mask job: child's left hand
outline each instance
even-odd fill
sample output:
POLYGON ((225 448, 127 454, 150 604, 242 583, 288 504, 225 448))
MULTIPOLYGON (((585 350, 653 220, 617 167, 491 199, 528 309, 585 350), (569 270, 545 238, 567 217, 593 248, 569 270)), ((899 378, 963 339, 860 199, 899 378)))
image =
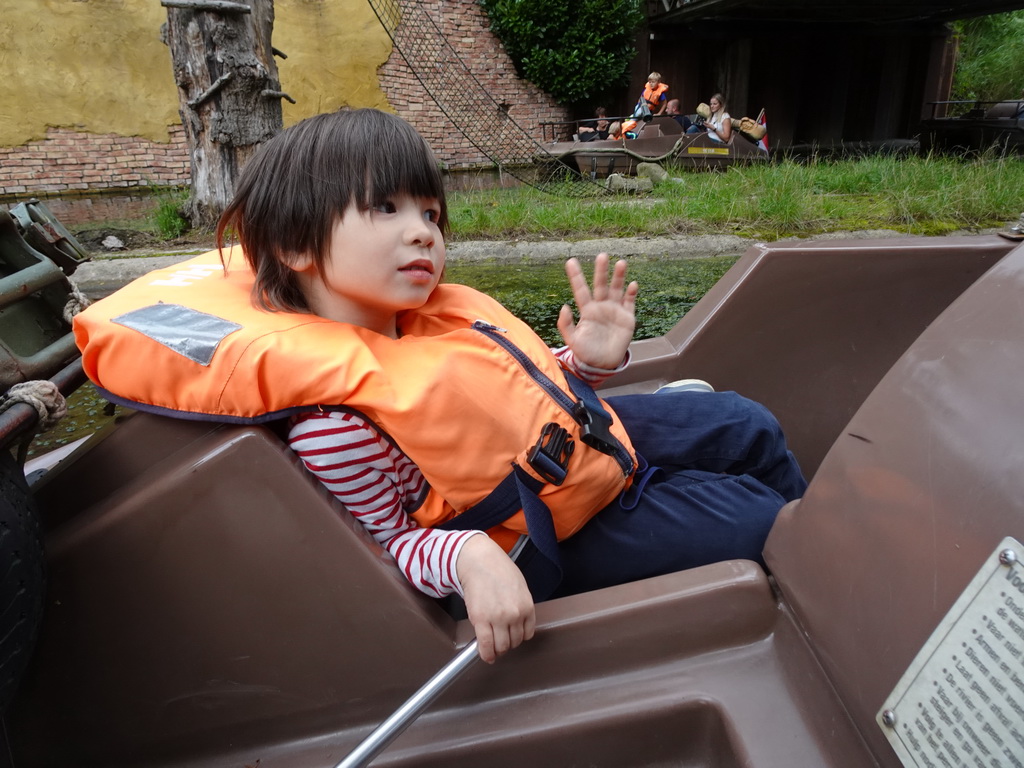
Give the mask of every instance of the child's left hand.
POLYGON ((577 360, 590 366, 607 370, 615 369, 622 363, 635 329, 635 301, 639 285, 634 281, 626 285, 625 281, 627 266, 625 260, 619 260, 614 267, 610 284, 607 277, 609 258, 605 252, 596 257, 592 292, 588 285, 579 262, 574 258, 568 260, 565 268, 580 316, 579 322, 574 324, 572 311, 568 305, 563 305, 559 314, 557 325, 565 344, 571 349, 577 360))

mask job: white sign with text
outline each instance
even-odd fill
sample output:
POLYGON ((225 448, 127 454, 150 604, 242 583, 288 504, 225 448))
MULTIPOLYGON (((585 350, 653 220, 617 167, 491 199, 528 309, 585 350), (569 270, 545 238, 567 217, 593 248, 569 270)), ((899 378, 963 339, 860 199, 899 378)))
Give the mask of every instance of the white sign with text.
POLYGON ((921 768, 958 768, 965 766, 1024 768, 1024 545, 1007 536, 980 569, 911 664, 875 718, 905 766, 921 768))

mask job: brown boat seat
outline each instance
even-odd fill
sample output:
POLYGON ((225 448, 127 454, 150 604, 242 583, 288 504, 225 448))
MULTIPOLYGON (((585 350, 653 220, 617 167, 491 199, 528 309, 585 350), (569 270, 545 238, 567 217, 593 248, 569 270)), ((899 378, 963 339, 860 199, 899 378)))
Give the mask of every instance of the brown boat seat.
POLYGON ((681 125, 673 118, 669 116, 659 116, 653 118, 648 127, 648 131, 651 127, 656 127, 659 135, 671 136, 674 135, 681 135, 683 131, 681 125))
POLYGON ((755 245, 665 336, 633 343, 630 368, 614 378, 601 392, 608 395, 648 391, 675 379, 695 377, 707 380, 720 391, 734 390, 765 404, 777 416, 806 475, 810 478, 844 427, 880 379, 935 317, 982 274, 1012 249, 1015 244, 995 236, 794 242, 755 245))
MULTIPOLYGON (((456 622, 412 588, 275 435, 265 429, 191 423, 135 414, 53 476, 37 494, 47 518, 51 586, 47 613, 33 664, 7 721, 16 765, 332 766, 435 671, 473 634, 469 622, 456 622)), ((493 666, 476 665, 374 765, 517 766, 695 764, 743 765, 828 764, 830 752, 852 757, 833 765, 860 766, 858 740, 797 633, 779 623, 779 611, 766 574, 754 563, 737 560, 538 605, 539 636, 493 666), (791 698, 792 679, 779 665, 794 654, 804 660, 798 676, 805 689, 791 698), (806 713, 830 726, 826 737, 807 737, 806 713), (781 743, 769 743, 774 728, 789 734, 781 743)))
POLYGON ((1024 410, 1021 405, 1021 384, 1024 380, 1024 247, 1018 247, 974 284, 929 326, 889 371, 837 437, 803 499, 787 506, 771 533, 765 555, 783 597, 844 704, 875 755, 893 755, 874 716, 947 611, 1007 535, 1024 542, 1024 410))
POLYGON ((435 602, 413 590, 383 551, 303 468, 281 439, 266 429, 180 421, 138 413, 131 415, 36 490, 45 519, 50 582, 49 601, 34 664, 10 718, 34 765, 111 765, 153 749, 174 751, 176 738, 184 737, 191 752, 230 740, 255 741, 277 732, 308 734, 329 717, 335 722, 387 714, 381 692, 406 690, 410 680, 425 679, 447 659, 453 646, 454 622, 435 602))

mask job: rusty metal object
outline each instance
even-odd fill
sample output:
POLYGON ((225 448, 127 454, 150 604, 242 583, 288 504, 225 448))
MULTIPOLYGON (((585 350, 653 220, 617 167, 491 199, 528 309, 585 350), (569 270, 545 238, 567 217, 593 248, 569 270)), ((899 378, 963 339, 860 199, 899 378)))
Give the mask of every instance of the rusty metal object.
MULTIPOLYGON (((71 329, 63 314, 73 291, 66 272, 50 256, 30 246, 19 222, 29 221, 27 232, 38 242, 49 232, 58 232, 51 217, 40 204, 27 207, 15 207, 20 210, 17 217, 0 210, 0 337, 0 391, 5 391, 15 384, 36 379, 47 379, 79 355, 71 329)), ((67 238, 60 238, 44 247, 50 255, 69 263, 68 251, 80 248, 69 233, 67 238)))

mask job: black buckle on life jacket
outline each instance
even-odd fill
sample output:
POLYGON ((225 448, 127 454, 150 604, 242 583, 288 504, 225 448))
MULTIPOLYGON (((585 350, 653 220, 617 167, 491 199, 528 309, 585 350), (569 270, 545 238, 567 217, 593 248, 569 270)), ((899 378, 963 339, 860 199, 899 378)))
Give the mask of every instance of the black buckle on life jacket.
POLYGON ((585 444, 605 454, 614 455, 620 445, 610 430, 612 423, 612 417, 606 412, 600 412, 587 407, 586 403, 581 399, 575 403, 573 415, 581 427, 580 437, 585 444))
POLYGON ((549 422, 542 429, 540 438, 530 451, 528 455, 528 464, 546 481, 557 486, 562 484, 566 477, 569 458, 575 449, 575 443, 566 430, 553 422, 549 422))

